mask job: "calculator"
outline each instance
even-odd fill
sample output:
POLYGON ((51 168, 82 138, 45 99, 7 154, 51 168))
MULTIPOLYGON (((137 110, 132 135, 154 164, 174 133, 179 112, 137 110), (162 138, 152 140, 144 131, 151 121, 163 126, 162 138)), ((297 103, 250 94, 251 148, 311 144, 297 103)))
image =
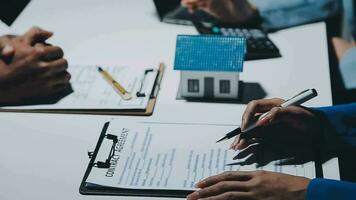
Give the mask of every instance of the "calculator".
POLYGON ((242 28, 232 27, 220 26, 207 23, 204 23, 193 20, 192 22, 200 34, 210 34, 228 36, 233 36, 242 37, 246 38, 247 42, 247 52, 244 60, 253 60, 262 59, 275 58, 282 57, 278 48, 269 38, 266 32, 261 29, 253 28, 242 28))

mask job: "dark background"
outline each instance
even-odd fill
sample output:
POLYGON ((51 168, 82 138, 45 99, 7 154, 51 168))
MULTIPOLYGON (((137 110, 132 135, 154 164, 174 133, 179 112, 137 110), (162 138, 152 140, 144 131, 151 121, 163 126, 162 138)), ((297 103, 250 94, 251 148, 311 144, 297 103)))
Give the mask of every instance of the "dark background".
POLYGON ((9 26, 14 22, 17 17, 30 1, 31 0, 1 0, 0 3, 0 19, 9 26))

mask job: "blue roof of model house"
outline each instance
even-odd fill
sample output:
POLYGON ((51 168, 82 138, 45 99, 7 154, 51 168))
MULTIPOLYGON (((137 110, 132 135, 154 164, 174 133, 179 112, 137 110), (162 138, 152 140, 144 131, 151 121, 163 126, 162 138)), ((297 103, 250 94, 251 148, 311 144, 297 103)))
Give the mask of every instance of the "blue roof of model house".
POLYGON ((209 35, 204 36, 198 35, 178 35, 177 39, 175 61, 174 66, 174 70, 200 71, 229 72, 243 72, 243 64, 246 51, 246 39, 238 37, 217 36, 209 35))

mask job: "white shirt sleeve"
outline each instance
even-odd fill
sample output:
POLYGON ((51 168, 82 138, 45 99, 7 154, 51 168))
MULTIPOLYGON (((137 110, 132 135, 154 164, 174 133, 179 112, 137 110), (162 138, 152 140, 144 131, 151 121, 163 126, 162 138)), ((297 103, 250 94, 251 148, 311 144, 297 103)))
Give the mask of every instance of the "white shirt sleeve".
POLYGON ((0 20, 0 36, 10 34, 12 33, 10 27, 8 26, 0 20))

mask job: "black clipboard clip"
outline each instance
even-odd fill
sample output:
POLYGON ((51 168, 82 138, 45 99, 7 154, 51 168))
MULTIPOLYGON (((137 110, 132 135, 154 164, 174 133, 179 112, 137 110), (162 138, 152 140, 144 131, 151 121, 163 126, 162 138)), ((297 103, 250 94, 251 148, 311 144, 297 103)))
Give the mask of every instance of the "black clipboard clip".
POLYGON ((144 84, 147 74, 154 71, 154 69, 146 69, 144 73, 142 80, 141 78, 141 83, 140 88, 138 92, 136 94, 137 97, 146 97, 146 95, 144 91, 141 90, 143 90, 144 84))
MULTIPOLYGON (((110 134, 106 134, 104 138, 109 139, 107 140, 112 140, 113 143, 109 154, 107 159, 103 162, 104 161, 98 161, 92 165, 94 166, 92 167, 101 168, 110 168, 110 162, 113 156, 114 156, 115 148, 115 147, 118 142, 118 137, 115 135, 110 134)), ((92 152, 88 152, 88 155, 90 159, 92 158, 94 153, 92 152)))

